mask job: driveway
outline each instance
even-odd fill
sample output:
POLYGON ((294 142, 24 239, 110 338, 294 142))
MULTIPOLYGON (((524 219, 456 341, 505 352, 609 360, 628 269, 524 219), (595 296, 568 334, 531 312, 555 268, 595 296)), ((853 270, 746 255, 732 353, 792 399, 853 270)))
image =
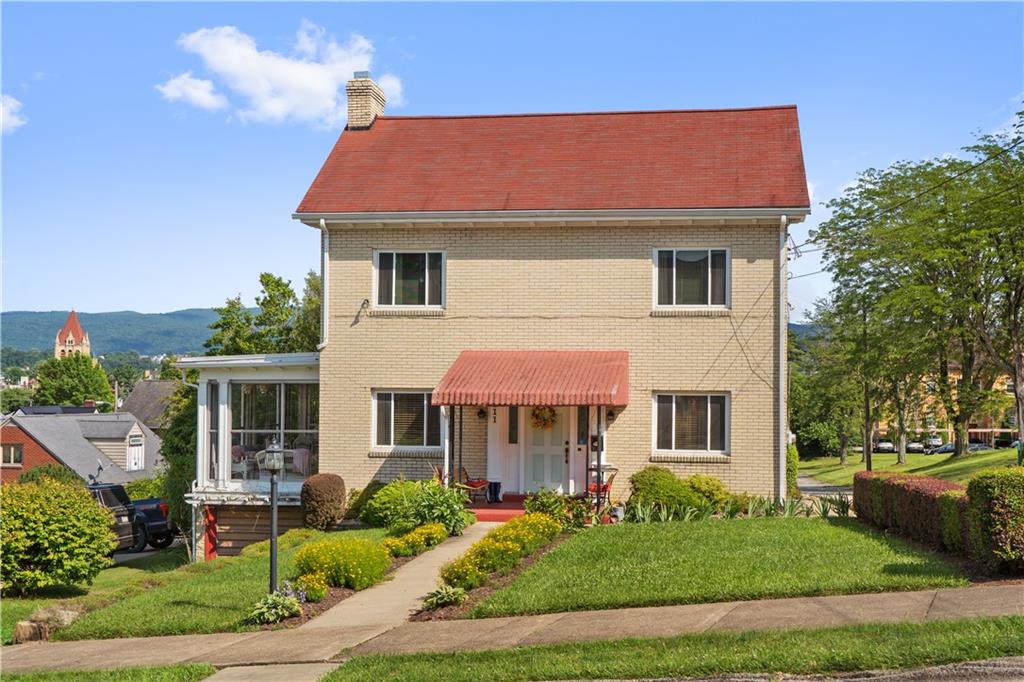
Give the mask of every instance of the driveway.
MULTIPOLYGON (((147 549, 141 552, 119 552, 112 555, 115 565, 119 565, 129 561, 150 556, 163 550, 152 549, 147 544, 147 549)), ((182 542, 180 538, 175 540, 169 547, 172 548, 181 546, 182 542)))

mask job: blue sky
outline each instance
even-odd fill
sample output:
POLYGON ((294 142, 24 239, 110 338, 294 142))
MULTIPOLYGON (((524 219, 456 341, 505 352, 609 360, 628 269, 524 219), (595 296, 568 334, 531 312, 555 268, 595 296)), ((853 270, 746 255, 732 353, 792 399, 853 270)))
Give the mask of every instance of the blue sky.
MULTIPOLYGON (((1009 122, 1024 89, 1023 4, 717 4, 593 5, 117 4, 2 4, 3 309, 136 310, 150 312, 216 305, 238 293, 251 302, 260 272, 268 269, 298 282, 317 263, 318 235, 289 218, 343 126, 344 80, 354 68, 370 68, 376 77, 385 77, 394 114, 440 114, 726 107, 797 103, 809 180, 816 204, 834 196, 864 168, 954 152, 977 131, 993 131, 1009 122)), ((826 275, 792 281, 794 320, 830 287, 826 275)), ((817 205, 810 221, 792 230, 798 243, 827 212, 817 205)), ((819 269, 815 253, 792 263, 795 274, 819 269)))

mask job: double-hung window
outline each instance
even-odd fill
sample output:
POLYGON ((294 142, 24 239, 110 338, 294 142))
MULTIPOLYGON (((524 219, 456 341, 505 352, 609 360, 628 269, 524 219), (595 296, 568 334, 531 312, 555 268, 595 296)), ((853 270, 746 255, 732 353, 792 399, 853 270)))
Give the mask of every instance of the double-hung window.
POLYGON ((725 453, 729 452, 729 397, 723 394, 681 394, 659 393, 654 395, 655 451, 671 451, 725 453))
POLYGON ((376 391, 373 395, 374 411, 374 444, 379 447, 441 447, 441 415, 440 408, 431 405, 431 392, 376 391))
POLYGON ((403 306, 439 308, 443 306, 444 278, 444 254, 440 251, 377 251, 374 255, 376 274, 375 305, 381 307, 392 307, 403 306))
POLYGON ((706 307, 727 307, 729 299, 729 259, 727 249, 655 249, 654 262, 656 274, 655 289, 655 307, 701 306, 706 307))
POLYGON ((9 467, 21 467, 23 463, 23 446, 20 444, 3 444, 2 449, 2 465, 9 467))

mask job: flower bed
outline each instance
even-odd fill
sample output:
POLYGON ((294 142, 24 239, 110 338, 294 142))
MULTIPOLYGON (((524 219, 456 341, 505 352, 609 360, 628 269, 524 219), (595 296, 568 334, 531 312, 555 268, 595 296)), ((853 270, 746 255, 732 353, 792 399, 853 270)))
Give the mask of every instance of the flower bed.
POLYGON ((892 530, 925 544, 968 556, 980 566, 988 570, 1024 571, 1024 469, 1006 469, 978 474, 965 486, 928 476, 899 475, 883 472, 860 472, 854 476, 854 505, 858 517, 875 525, 892 530))
POLYGON ((470 590, 484 585, 490 575, 496 573, 506 573, 515 567, 521 559, 551 542, 562 530, 561 524, 546 514, 531 513, 513 519, 488 533, 480 540, 473 544, 463 556, 447 564, 441 571, 441 580, 450 586, 470 590))

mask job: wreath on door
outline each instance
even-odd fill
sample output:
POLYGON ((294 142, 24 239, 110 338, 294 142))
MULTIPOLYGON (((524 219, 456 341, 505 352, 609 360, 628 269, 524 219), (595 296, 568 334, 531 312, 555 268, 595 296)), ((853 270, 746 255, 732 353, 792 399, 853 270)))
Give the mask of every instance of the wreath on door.
POLYGON ((556 411, 550 407, 534 407, 531 412, 531 421, 534 428, 540 430, 548 430, 556 423, 557 417, 556 411))

